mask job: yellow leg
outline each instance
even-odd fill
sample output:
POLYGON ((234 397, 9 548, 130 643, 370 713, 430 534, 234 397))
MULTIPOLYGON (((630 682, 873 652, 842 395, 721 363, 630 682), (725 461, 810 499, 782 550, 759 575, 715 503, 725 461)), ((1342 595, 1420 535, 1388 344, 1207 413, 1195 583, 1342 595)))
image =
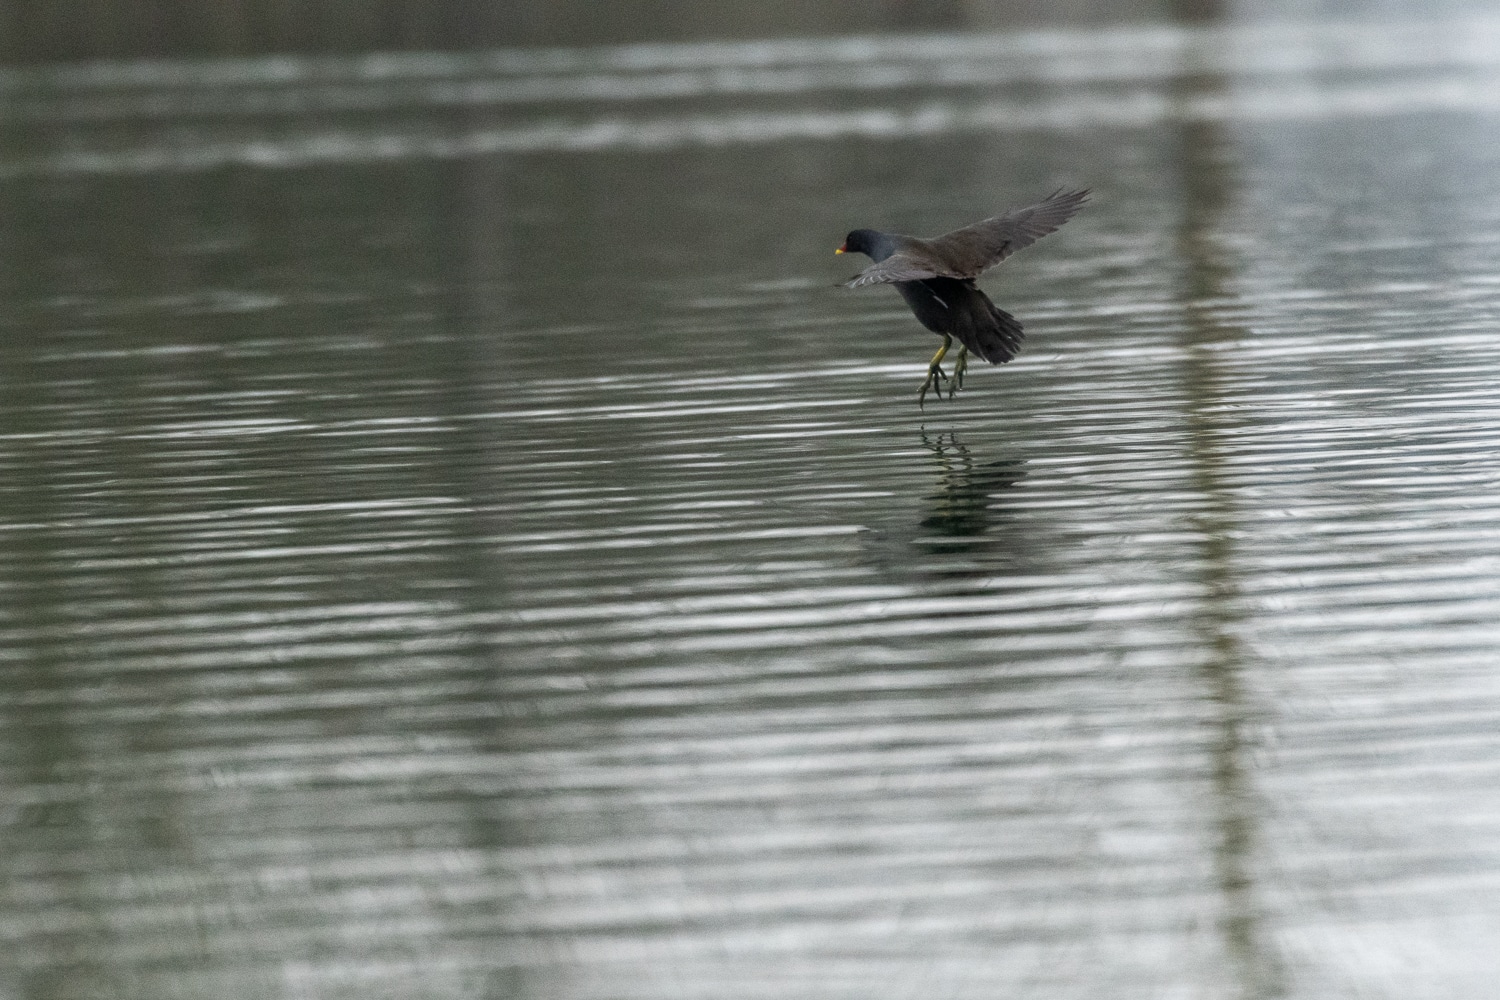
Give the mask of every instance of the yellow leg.
POLYGON ((923 403, 927 392, 933 385, 935 379, 943 379, 947 378, 941 367, 941 363, 952 342, 951 335, 945 334, 943 343, 930 362, 927 375, 919 392, 919 408, 923 408, 923 403))
POLYGON ((968 347, 962 346, 955 363, 950 382, 950 389, 949 398, 952 399, 957 390, 962 388, 963 379, 967 366, 968 347))

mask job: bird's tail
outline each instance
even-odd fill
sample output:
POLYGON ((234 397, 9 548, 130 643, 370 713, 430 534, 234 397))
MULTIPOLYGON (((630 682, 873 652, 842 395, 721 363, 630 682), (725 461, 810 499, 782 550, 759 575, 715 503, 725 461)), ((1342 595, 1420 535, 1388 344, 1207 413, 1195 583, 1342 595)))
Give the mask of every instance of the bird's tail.
POLYGON ((954 334, 975 356, 994 364, 1009 361, 1019 353, 1024 335, 1021 323, 1012 315, 997 306, 981 291, 975 289, 967 304, 968 308, 961 310, 956 318, 954 334))

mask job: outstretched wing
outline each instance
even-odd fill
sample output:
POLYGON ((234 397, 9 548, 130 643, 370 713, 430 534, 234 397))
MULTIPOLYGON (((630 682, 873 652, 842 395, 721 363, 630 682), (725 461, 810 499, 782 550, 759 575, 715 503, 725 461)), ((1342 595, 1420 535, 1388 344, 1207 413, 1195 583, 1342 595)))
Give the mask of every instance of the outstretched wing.
MULTIPOLYGON (((847 287, 854 288, 877 283, 905 282, 923 280, 935 277, 962 277, 933 257, 930 252, 918 253, 902 250, 877 263, 871 265, 845 283, 847 287)), ((927 248, 927 242, 907 238, 910 242, 927 248)))
POLYGON ((1058 229, 1076 213, 1088 198, 1089 190, 1066 191, 1059 190, 1037 204, 978 222, 927 241, 937 256, 951 267, 948 276, 972 279, 1010 255, 1058 229))

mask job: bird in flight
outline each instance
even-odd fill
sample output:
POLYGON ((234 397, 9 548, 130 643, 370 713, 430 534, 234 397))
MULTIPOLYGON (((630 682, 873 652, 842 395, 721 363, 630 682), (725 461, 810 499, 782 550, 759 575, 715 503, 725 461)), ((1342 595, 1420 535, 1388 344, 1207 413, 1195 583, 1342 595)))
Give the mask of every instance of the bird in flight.
POLYGON ((949 382, 949 399, 961 388, 969 353, 993 364, 1004 363, 1018 354, 1024 334, 1019 320, 993 303, 974 283, 981 273, 1065 224, 1088 199, 1089 190, 1057 191, 1037 204, 996 216, 930 239, 864 229, 852 230, 835 253, 864 252, 874 263, 845 283, 850 289, 878 283, 893 283, 921 324, 944 338, 941 346, 931 361, 919 394, 919 408, 936 382, 940 399, 942 379, 949 382), (955 337, 962 345, 950 377, 940 366, 955 337))

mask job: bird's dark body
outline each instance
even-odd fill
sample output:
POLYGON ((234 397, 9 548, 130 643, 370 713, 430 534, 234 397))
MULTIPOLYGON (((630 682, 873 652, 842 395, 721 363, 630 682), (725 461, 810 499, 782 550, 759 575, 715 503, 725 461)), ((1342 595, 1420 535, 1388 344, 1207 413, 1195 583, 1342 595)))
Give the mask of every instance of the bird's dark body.
POLYGON ((996 306, 971 280, 936 277, 923 280, 893 283, 922 326, 937 334, 951 334, 973 354, 990 363, 1001 363, 1012 359, 1020 350, 1024 334, 1021 323, 1012 315, 996 306))

